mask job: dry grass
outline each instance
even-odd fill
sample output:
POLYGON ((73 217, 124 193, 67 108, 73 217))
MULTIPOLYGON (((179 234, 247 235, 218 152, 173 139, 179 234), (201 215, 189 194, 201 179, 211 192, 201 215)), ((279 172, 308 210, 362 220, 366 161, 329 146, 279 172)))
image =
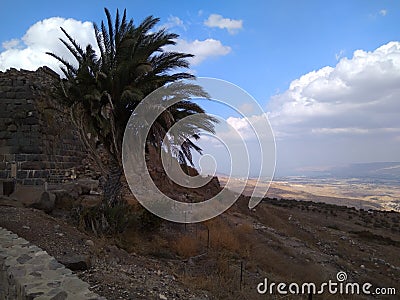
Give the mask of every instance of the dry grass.
POLYGON ((201 247, 201 243, 199 239, 194 237, 187 234, 185 234, 170 243, 171 248, 180 256, 186 258, 194 256, 199 254, 201 247))
POLYGON ((241 250, 242 246, 236 233, 234 228, 230 227, 224 222, 218 218, 208 221, 206 225, 210 233, 210 248, 215 251, 227 251, 240 254, 239 253, 241 250))

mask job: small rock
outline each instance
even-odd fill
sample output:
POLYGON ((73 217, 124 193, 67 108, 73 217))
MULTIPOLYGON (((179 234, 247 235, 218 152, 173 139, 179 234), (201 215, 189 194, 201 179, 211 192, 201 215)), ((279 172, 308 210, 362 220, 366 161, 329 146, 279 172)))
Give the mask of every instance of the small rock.
POLYGON ((364 269, 366 267, 364 265, 360 265, 360 268, 364 269))
POLYGON ((175 276, 171 275, 165 275, 165 278, 168 279, 175 281, 176 280, 175 276))
POLYGON ((17 131, 17 126, 14 124, 10 124, 12 125, 9 125, 7 129, 8 131, 13 132, 17 131))
POLYGON ((159 294, 159 299, 166 300, 167 300, 167 297, 165 295, 161 294, 159 294))
POLYGON ((65 255, 59 259, 59 262, 66 266, 68 268, 73 271, 82 270, 87 270, 90 266, 90 261, 89 257, 81 255, 65 255))
POLYGON ((382 264, 386 264, 386 261, 382 259, 377 259, 378 263, 382 264))
POLYGON ((28 230, 30 229, 30 227, 25 225, 23 225, 22 228, 28 230))
POLYGON ((90 247, 93 247, 94 246, 94 242, 93 241, 89 239, 90 240, 86 240, 85 242, 85 246, 86 245, 90 247))

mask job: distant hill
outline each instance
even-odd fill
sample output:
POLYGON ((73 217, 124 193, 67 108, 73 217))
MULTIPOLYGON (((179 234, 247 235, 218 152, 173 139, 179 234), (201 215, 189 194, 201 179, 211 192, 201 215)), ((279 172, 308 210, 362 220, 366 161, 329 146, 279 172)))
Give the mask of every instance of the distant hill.
POLYGON ((378 177, 382 179, 400 179, 400 162, 376 162, 374 163, 365 163, 351 164, 347 166, 332 169, 331 173, 338 177, 369 177, 374 178, 378 177))
POLYGON ((400 180, 400 162, 374 162, 370 163, 357 163, 334 167, 326 168, 322 171, 323 170, 311 170, 303 171, 301 175, 309 177, 324 177, 347 178, 374 179, 387 180, 400 180))

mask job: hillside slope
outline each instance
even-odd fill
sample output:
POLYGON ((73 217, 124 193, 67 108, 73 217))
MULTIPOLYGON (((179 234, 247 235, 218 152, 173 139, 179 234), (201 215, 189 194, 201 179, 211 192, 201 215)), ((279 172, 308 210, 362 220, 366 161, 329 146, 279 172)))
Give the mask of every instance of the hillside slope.
MULTIPOLYGON (((77 272, 78 276, 90 283, 94 292, 112 299, 265 299, 266 295, 259 295, 255 287, 265 278, 274 282, 313 282, 317 284, 336 279, 336 275, 340 270, 347 274, 348 282, 369 283, 381 287, 394 287, 400 293, 400 214, 394 212, 366 211, 314 202, 265 199, 255 210, 250 211, 247 207, 248 198, 242 196, 234 206, 221 216, 201 224, 182 225, 167 222, 155 233, 140 233, 128 230, 120 239, 97 238, 87 233, 78 231, 69 221, 50 216, 33 209, 0 206, 0 226, 8 229, 43 248, 58 259, 66 255, 82 254, 91 258, 91 269, 77 272)), ((314 299, 332 299, 330 295, 326 294, 314 299)), ((281 299, 277 294, 271 298, 281 299)), ((294 295, 293 299, 302 298, 294 295)))

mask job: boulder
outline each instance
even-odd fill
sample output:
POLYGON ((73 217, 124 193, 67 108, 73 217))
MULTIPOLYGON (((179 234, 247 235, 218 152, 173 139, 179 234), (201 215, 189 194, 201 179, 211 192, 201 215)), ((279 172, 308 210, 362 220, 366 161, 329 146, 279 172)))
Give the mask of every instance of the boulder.
POLYGON ((31 186, 17 185, 14 192, 9 197, 15 199, 27 207, 31 206, 32 204, 40 202, 41 197, 45 189, 41 186, 31 186))
POLYGON ((55 196, 53 193, 47 192, 43 192, 40 197, 39 201, 36 202, 30 205, 29 207, 35 208, 41 210, 42 210, 47 213, 51 213, 53 210, 55 206, 55 196))

